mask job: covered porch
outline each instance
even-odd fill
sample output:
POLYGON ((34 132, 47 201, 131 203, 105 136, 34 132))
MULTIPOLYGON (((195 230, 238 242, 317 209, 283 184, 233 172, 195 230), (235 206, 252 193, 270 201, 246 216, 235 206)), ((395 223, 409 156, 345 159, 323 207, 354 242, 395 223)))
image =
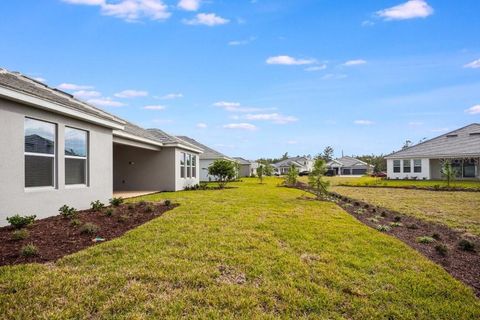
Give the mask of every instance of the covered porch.
POLYGON ((456 178, 459 179, 471 180, 480 179, 480 158, 444 158, 442 159, 429 159, 430 169, 430 179, 439 180, 443 178, 442 173, 442 167, 446 161, 451 161, 452 166, 456 173, 456 178))

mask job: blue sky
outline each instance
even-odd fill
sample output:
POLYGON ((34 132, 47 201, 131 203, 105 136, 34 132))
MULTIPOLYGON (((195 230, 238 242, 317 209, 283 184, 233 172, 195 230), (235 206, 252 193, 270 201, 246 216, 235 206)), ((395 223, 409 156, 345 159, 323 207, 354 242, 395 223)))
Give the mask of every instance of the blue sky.
POLYGON ((320 153, 326 145, 333 145, 336 155, 386 153, 399 148, 407 138, 415 142, 425 137, 429 138, 470 123, 480 121, 480 0, 420 0, 350 1, 322 0, 203 0, 20 0, 0 2, 1 67, 43 80, 51 86, 58 87, 119 116, 145 127, 157 127, 173 134, 188 135, 229 155, 251 158, 278 156, 288 151, 290 155, 320 153))

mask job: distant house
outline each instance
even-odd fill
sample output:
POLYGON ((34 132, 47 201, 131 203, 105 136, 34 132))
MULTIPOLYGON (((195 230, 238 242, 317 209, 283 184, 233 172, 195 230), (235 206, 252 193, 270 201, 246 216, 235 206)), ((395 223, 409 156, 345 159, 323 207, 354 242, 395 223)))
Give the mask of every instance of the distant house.
POLYGON ((287 174, 290 169, 291 165, 292 166, 296 167, 299 172, 311 172, 313 167, 313 161, 311 157, 307 156, 300 156, 296 157, 292 157, 273 164, 274 169, 275 167, 275 172, 280 175, 287 174))
POLYGON ((256 171, 259 166, 257 162, 244 159, 245 158, 237 157, 232 158, 236 161, 239 166, 239 177, 248 177, 252 176, 256 174, 256 171))
POLYGON ((368 164, 365 162, 353 157, 345 156, 343 157, 332 160, 327 163, 327 167, 331 175, 364 175, 373 172, 373 166, 368 164))
POLYGON ((220 152, 213 149, 199 142, 192 138, 185 136, 177 136, 177 138, 197 147, 203 150, 203 152, 200 156, 200 181, 205 182, 212 181, 216 181, 215 177, 208 174, 208 169, 211 164, 216 160, 225 160, 229 161, 236 162, 234 159, 225 155, 220 152))
POLYGON ((387 160, 387 177, 391 179, 442 179, 441 168, 444 161, 450 161, 457 172, 457 178, 462 179, 480 179, 480 124, 474 123, 461 128, 391 154, 385 157, 387 160))

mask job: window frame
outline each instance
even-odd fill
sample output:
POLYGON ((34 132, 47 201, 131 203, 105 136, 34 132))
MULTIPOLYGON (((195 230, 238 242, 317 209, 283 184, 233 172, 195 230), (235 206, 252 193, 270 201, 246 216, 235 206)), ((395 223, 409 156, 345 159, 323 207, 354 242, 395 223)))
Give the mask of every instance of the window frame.
POLYGON ((401 165, 401 160, 393 160, 393 173, 401 173, 402 163, 401 165), (398 164, 398 165, 395 164, 399 163, 398 164))
POLYGON ((24 119, 24 133, 23 137, 24 141, 23 149, 24 157, 24 191, 47 190, 55 190, 57 187, 57 167, 58 169, 57 160, 57 152, 58 148, 57 144, 58 140, 58 124, 53 122, 33 117, 25 116, 24 119), (40 122, 47 123, 53 125, 54 129, 53 142, 54 146, 53 149, 54 149, 52 154, 31 152, 25 152, 25 123, 27 119, 40 122), (26 156, 40 157, 44 157, 53 158, 52 181, 52 186, 26 186, 26 156))
POLYGON ((191 162, 192 166, 191 173, 192 178, 196 178, 197 176, 196 172, 197 166, 197 160, 196 162, 197 156, 192 154, 191 162))
POLYGON ((412 167, 411 164, 411 160, 409 159, 407 160, 403 160, 402 163, 403 172, 406 173, 411 173, 412 171, 411 172, 412 167), (405 165, 408 164, 408 166, 405 165), (408 168, 408 170, 405 169, 408 168))
POLYGON ((88 187, 90 179, 89 174, 89 162, 90 154, 89 150, 90 146, 90 134, 88 130, 66 125, 64 128, 64 170, 65 188, 88 187), (66 155, 66 140, 67 142, 66 133, 67 129, 70 129, 79 131, 83 131, 85 134, 86 141, 85 152, 85 157, 79 156, 74 156, 66 155), (66 175, 67 175, 66 168, 66 159, 72 159, 85 160, 85 183, 75 184, 67 184, 67 180, 66 175))
POLYGON ((184 152, 180 152, 180 178, 185 179, 186 177, 186 153, 184 152))
POLYGON ((413 172, 416 173, 422 173, 422 160, 420 159, 414 159, 413 162, 413 172), (416 169, 419 168, 419 170, 416 169))

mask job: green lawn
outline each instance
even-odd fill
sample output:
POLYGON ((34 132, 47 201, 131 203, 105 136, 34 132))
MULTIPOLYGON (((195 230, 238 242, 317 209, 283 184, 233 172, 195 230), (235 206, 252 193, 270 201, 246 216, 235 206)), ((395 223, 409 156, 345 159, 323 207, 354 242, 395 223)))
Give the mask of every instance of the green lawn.
POLYGON ((253 179, 245 179, 233 189, 159 194, 143 197, 147 200, 171 199, 181 206, 115 240, 101 244, 65 258, 54 264, 40 265, 36 264, 0 268, 0 317, 7 319, 87 319, 240 318, 249 319, 253 318, 398 319, 480 319, 480 303, 469 288, 454 279, 442 269, 400 241, 365 226, 333 204, 298 199, 304 192, 294 189, 276 187, 279 179, 269 178, 263 186, 253 179))
MULTIPOLYGON (((363 177, 335 177, 326 177, 330 181, 332 186, 338 185, 357 186, 375 186, 398 187, 408 187, 412 186, 421 187, 433 187, 437 186, 442 187, 446 187, 447 185, 446 181, 442 180, 389 180, 378 178, 365 176, 363 177)), ((460 180, 456 180, 451 183, 451 187, 457 187, 471 189, 480 189, 480 180, 468 180, 464 181, 460 180)))
POLYGON ((379 206, 394 210, 426 220, 441 223, 449 226, 455 229, 480 236, 480 192, 458 192, 436 191, 383 188, 365 188, 337 186, 330 189, 341 194, 379 206))

